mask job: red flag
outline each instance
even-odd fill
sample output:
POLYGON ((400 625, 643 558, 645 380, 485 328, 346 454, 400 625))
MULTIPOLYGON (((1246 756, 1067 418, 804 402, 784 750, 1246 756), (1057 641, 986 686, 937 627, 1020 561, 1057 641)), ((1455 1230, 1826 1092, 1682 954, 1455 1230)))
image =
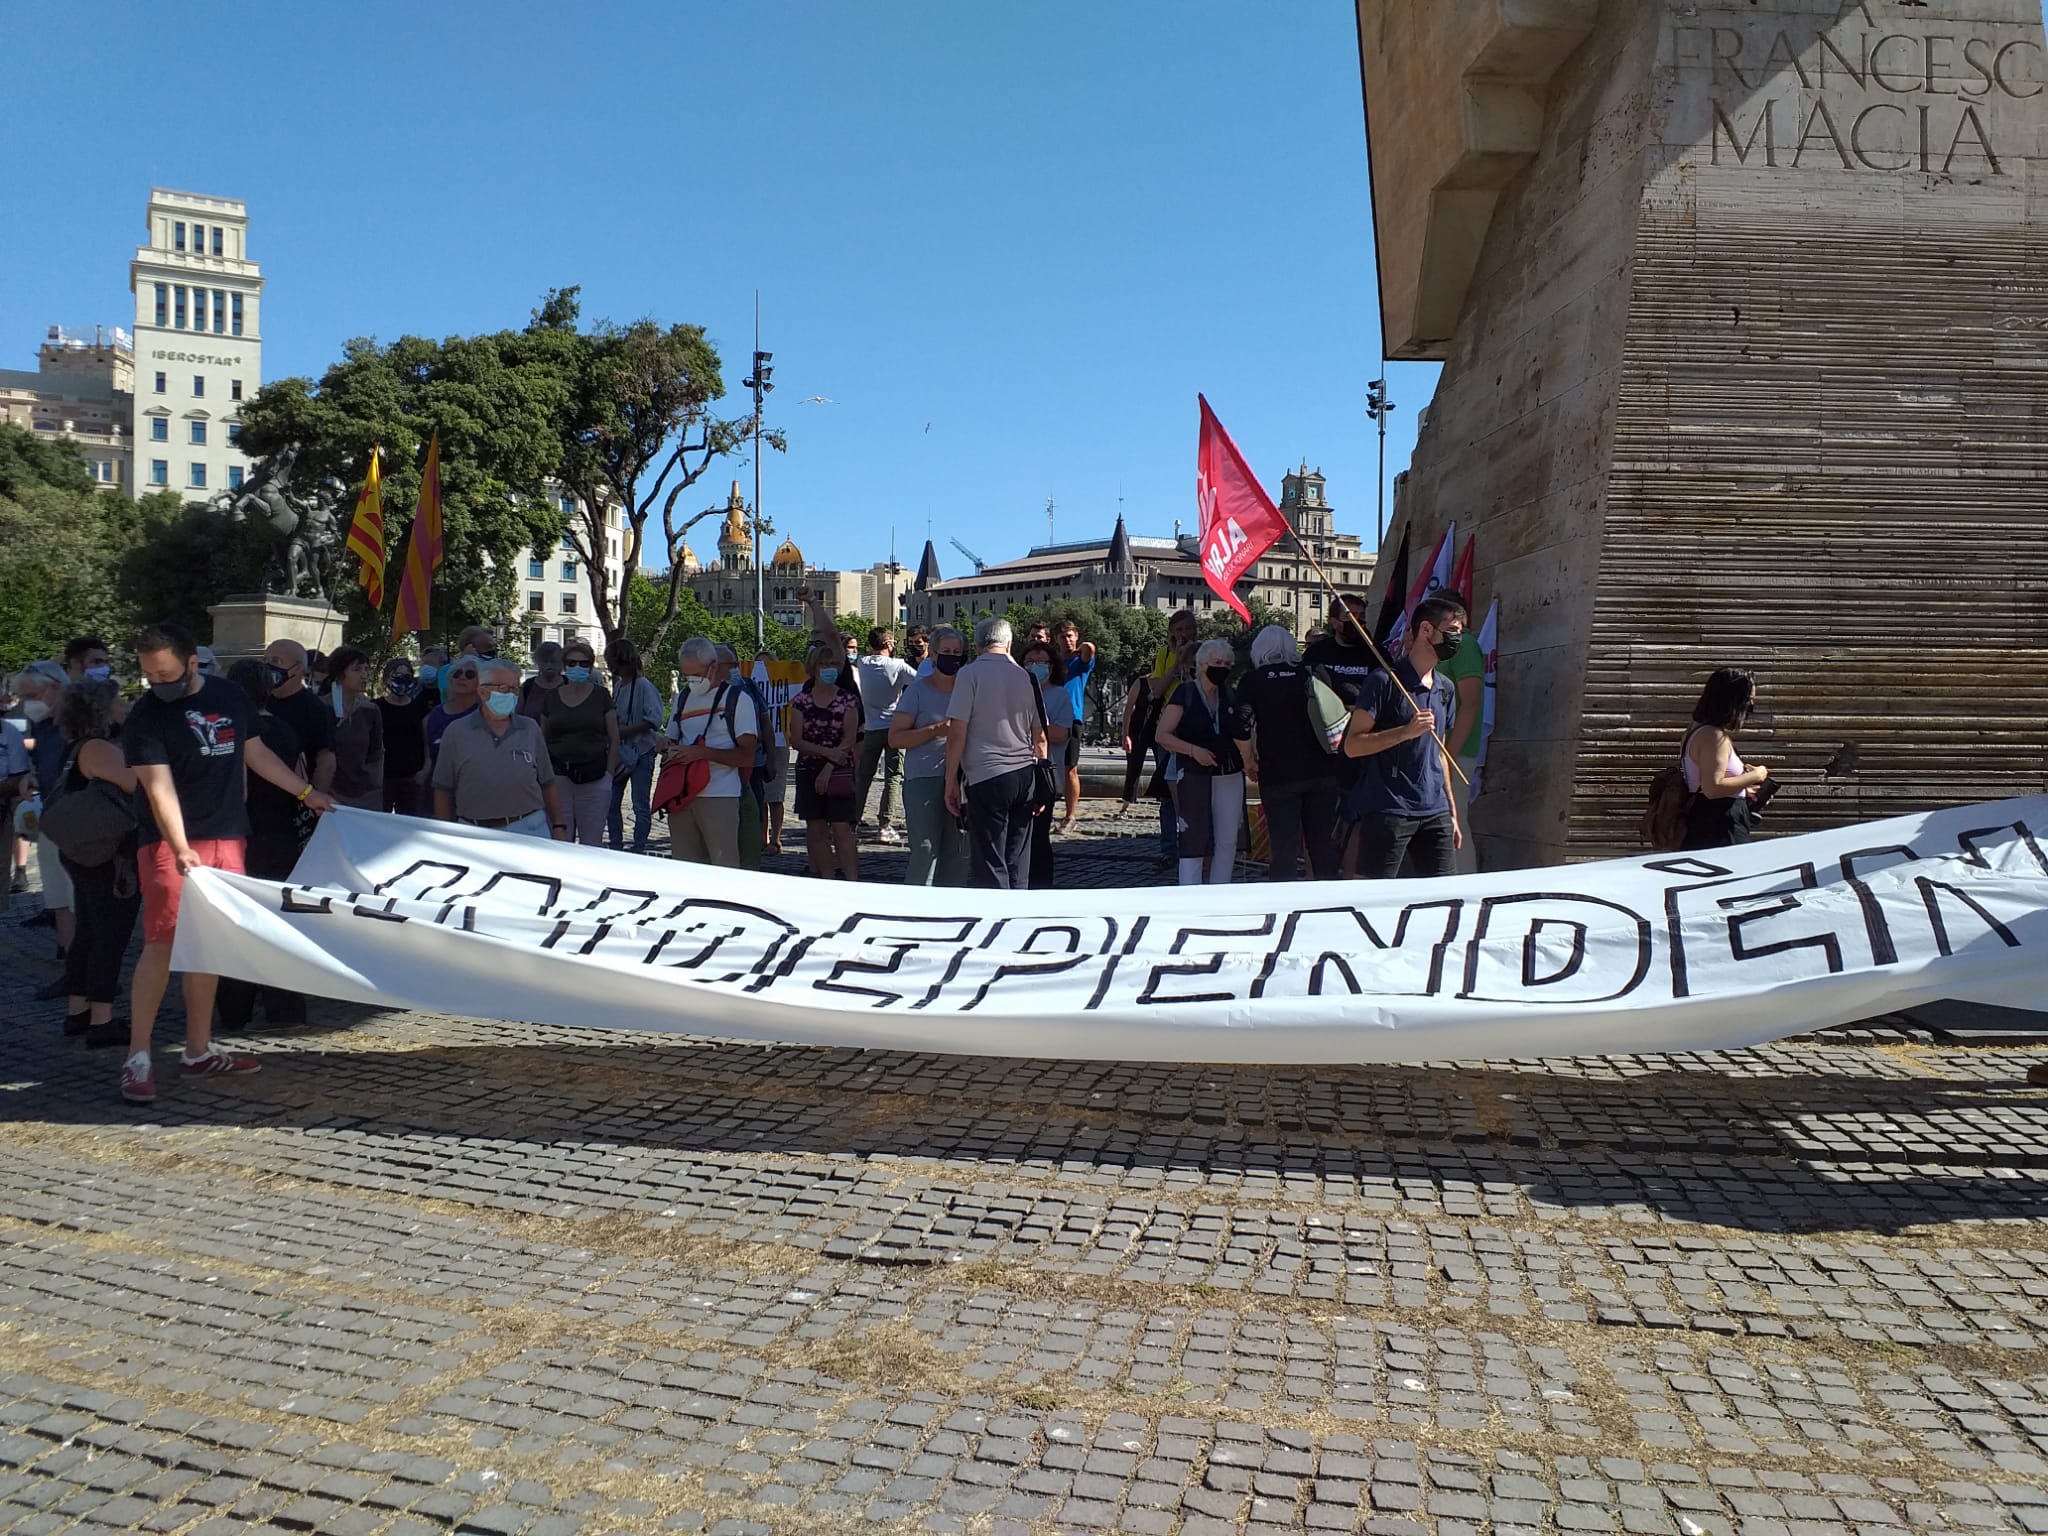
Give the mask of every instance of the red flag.
POLYGON ((1473 602, 1474 590, 1474 569, 1476 534, 1467 537, 1464 547, 1458 557, 1448 588, 1455 592, 1465 604, 1469 613, 1473 602))
POLYGON ((1198 396, 1201 416, 1198 456, 1198 500, 1201 560, 1207 583, 1247 624, 1251 614, 1234 591, 1236 583, 1289 528, 1203 397, 1198 396))
POLYGON ((1403 611, 1383 646, 1391 655, 1406 643, 1407 631, 1415 610, 1424 599, 1452 584, 1452 563, 1456 534, 1456 524, 1453 520, 1440 537, 1426 566, 1416 578, 1408 593, 1403 611))
POLYGON ((424 630, 428 627, 432 581, 443 556, 441 492, 437 430, 430 441, 394 619, 393 640, 408 630, 424 630))

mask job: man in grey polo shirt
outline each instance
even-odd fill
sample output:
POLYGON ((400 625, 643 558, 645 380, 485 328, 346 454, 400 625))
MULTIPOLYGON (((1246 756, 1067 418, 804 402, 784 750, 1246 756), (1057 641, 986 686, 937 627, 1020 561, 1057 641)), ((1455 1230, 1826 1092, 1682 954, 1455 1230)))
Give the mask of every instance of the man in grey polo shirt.
POLYGON ((566 841, 568 831, 543 734, 538 723, 517 713, 520 671, 511 661, 492 659, 479 662, 480 709, 448 726, 433 773, 435 813, 439 819, 566 841))

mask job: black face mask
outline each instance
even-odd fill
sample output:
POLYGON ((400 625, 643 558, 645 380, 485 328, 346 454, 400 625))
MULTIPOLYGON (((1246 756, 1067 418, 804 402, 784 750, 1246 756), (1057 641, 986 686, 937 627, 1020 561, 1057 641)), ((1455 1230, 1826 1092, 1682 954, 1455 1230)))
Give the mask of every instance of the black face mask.
POLYGON ((1223 685, 1227 678, 1231 669, 1228 665, 1222 665, 1205 668, 1205 675, 1211 684, 1219 687, 1223 685))
POLYGON ((965 662, 965 656, 954 654, 940 654, 933 657, 934 670, 940 674, 950 676, 957 674, 965 662))
POLYGON ((1444 661, 1452 660, 1461 651, 1465 636, 1461 632, 1457 634, 1442 634, 1435 643, 1435 648, 1438 659, 1444 661))
POLYGON ((266 663, 266 679, 271 689, 275 690, 283 686, 289 677, 288 670, 266 663))
POLYGON ((159 700, 166 703, 175 703, 188 695, 192 674, 188 673, 174 682, 153 682, 149 685, 151 693, 159 700))

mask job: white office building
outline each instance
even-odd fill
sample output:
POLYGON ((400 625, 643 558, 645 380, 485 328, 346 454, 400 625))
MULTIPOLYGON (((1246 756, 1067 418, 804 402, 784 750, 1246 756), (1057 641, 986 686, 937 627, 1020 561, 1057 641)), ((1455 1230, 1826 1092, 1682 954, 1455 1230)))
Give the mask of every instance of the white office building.
POLYGON ((239 447, 241 403, 261 382, 261 273, 247 253, 247 206, 239 200, 154 188, 148 203, 148 243, 137 248, 129 276, 136 309, 133 331, 133 491, 173 488, 194 501, 240 485, 251 464, 239 447))
MULTIPOLYGON (((552 550, 528 552, 519 566, 517 608, 511 623, 525 634, 529 650, 545 641, 588 640, 602 651, 604 629, 594 610, 588 579, 575 545, 566 533, 552 550)), ((605 567, 611 593, 616 594, 625 578, 624 554, 625 524, 618 507, 606 508, 605 567)), ((552 493, 565 515, 575 517, 579 502, 567 493, 556 488, 552 493)))

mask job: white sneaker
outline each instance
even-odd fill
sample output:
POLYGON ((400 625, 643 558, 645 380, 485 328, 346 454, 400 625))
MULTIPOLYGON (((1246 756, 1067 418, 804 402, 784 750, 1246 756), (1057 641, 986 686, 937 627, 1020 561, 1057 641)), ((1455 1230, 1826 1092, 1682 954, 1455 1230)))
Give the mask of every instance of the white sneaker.
POLYGON ((878 835, 878 841, 887 844, 901 844, 904 840, 904 835, 893 826, 884 826, 878 835))

